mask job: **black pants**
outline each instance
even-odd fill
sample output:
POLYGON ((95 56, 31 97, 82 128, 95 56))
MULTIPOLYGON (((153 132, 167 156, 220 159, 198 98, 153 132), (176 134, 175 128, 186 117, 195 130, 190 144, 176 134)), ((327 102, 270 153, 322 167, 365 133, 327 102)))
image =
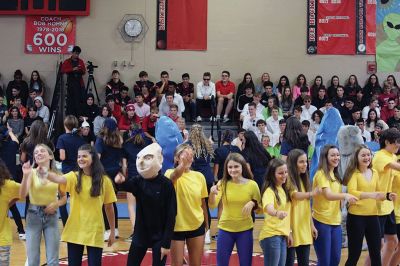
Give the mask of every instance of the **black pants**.
MULTIPOLYGON (((115 190, 116 195, 117 193, 116 185, 114 181, 114 177, 118 174, 118 171, 106 171, 107 174, 111 180, 113 184, 115 190)), ((116 202, 113 203, 115 222, 115 227, 117 230, 118 226, 118 211, 117 207, 116 202)), ((106 231, 110 229, 110 227, 106 214, 104 206, 103 207, 102 209, 103 213, 103 217, 106 231)))
MULTIPOLYGON (((115 228, 118 229, 118 211, 116 203, 114 201, 113 206, 114 210, 115 224, 115 228)), ((110 230, 110 226, 107 218, 104 206, 103 207, 103 216, 105 227, 106 230, 110 230)))
POLYGON ((211 116, 213 116, 212 107, 212 100, 196 99, 196 114, 199 116, 201 116, 203 112, 202 111, 202 110, 207 109, 211 110, 211 116))
POLYGON ((25 233, 24 228, 22 221, 21 216, 17 207, 16 204, 14 204, 9 208, 11 212, 19 234, 23 234, 25 233))
MULTIPOLYGON (((82 258, 84 250, 84 246, 82 245, 70 243, 68 241, 67 245, 68 249, 68 265, 71 266, 81 266, 82 264, 82 258)), ((88 262, 88 266, 101 266, 102 262, 102 249, 103 248, 86 246, 87 250, 88 262)))
POLYGON ((68 218, 67 204, 60 206, 59 209, 60 214, 63 225, 64 227, 66 223, 68 218))
POLYGON ((380 226, 378 216, 366 216, 354 215, 349 213, 347 217, 347 224, 346 224, 348 240, 348 258, 345 265, 348 266, 356 266, 360 256, 362 249, 364 234, 366 239, 368 246, 369 253, 371 261, 371 266, 381 266, 381 255, 380 251, 381 247, 380 226))
MULTIPOLYGON (((143 259, 146 254, 148 248, 146 247, 141 247, 137 246, 132 242, 128 255, 127 266, 140 266, 143 259)), ((152 265, 155 266, 164 266, 166 263, 167 256, 164 256, 162 260, 160 260, 161 256, 161 242, 157 242, 153 244, 152 249, 152 265)))
POLYGON ((310 245, 300 245, 300 246, 288 248, 287 251, 286 266, 293 266, 294 264, 295 259, 295 255, 297 255, 297 265, 300 266, 308 266, 309 264, 310 249, 310 245))

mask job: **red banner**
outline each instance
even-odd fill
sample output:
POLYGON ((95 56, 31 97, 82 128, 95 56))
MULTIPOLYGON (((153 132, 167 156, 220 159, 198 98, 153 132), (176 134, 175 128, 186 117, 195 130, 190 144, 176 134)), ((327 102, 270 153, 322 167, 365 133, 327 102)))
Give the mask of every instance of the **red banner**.
POLYGON ((72 16, 26 16, 25 43, 25 53, 30 54, 63 54, 70 53, 75 43, 76 29, 76 18, 72 16))
POLYGON ((334 1, 319 1, 318 6, 317 20, 318 22, 317 32, 318 44, 318 54, 354 54, 355 38, 356 27, 355 20, 355 0, 334 1))
POLYGON ((307 40, 307 54, 375 54, 375 46, 376 26, 375 22, 376 10, 376 0, 308 0, 307 3, 308 8, 307 13, 308 17, 307 22, 308 29, 307 40))
POLYGON ((376 0, 367 0, 366 7, 366 13, 365 17, 366 21, 366 54, 373 55, 375 55, 376 51, 376 9, 377 5, 376 0))
POLYGON ((164 50, 207 50, 207 0, 157 0, 157 33, 156 48, 164 50))

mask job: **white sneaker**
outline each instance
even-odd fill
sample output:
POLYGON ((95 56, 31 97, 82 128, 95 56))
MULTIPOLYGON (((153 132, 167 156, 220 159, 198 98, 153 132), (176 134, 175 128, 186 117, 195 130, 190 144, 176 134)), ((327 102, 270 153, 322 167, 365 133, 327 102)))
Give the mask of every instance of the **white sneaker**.
POLYGON ((110 230, 106 230, 104 233, 104 241, 108 241, 108 240, 110 236, 110 230))
POLYGON ((216 121, 216 119, 212 116, 212 118, 211 116, 209 120, 211 121, 209 122, 216 121))
POLYGON ((26 239, 26 234, 24 233, 19 233, 19 240, 21 240, 25 241, 26 239))
POLYGON ((230 119, 226 116, 224 116, 223 123, 226 123, 230 121, 230 119))
POLYGON ((205 235, 205 244, 210 244, 211 243, 210 230, 208 230, 205 235))
POLYGON ((201 116, 198 116, 196 120, 197 122, 201 122, 202 120, 201 116))
POLYGON ((220 115, 216 115, 216 120, 220 120, 220 118, 221 120, 220 115))
POLYGON ((119 231, 117 227, 115 230, 115 238, 118 239, 119 237, 119 231))

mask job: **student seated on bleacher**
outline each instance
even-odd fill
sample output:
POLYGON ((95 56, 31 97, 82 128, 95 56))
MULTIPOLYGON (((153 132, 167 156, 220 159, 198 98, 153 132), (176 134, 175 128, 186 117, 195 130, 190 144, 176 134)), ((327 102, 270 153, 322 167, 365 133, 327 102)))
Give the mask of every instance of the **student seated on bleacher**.
MULTIPOLYGON (((209 79, 211 79, 211 75, 208 71, 203 74, 203 80, 197 83, 196 90, 196 104, 197 122, 201 122, 203 120, 202 119, 201 115, 204 109, 212 110, 211 106, 216 103, 215 102, 215 97, 216 93, 215 88, 215 84, 209 79)), ((213 115, 212 113, 211 116, 213 115)))
POLYGON ((220 116, 222 112, 224 104, 226 103, 225 112, 223 117, 223 121, 224 123, 229 121, 228 115, 229 115, 231 111, 233 106, 234 100, 235 90, 236 92, 235 84, 229 80, 230 76, 230 75, 229 71, 224 70, 223 72, 222 70, 221 80, 216 83, 217 103, 217 114, 216 119, 220 119, 220 116))

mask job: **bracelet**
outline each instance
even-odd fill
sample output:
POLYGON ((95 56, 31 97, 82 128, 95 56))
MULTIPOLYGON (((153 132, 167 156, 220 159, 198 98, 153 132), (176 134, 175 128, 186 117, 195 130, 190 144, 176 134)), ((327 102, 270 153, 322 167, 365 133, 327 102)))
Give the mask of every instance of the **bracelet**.
POLYGON ((387 200, 391 201, 390 196, 391 193, 389 192, 387 193, 386 194, 386 198, 387 200))

